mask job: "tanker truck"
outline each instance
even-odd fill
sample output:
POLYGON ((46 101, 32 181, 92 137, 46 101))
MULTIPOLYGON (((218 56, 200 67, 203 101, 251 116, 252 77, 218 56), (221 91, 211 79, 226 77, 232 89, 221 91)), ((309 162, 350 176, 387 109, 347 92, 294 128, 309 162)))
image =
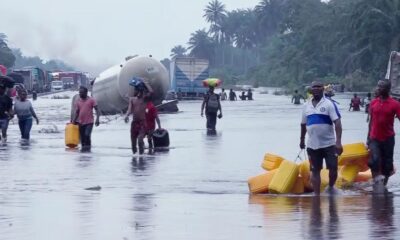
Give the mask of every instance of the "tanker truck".
POLYGON ((391 96, 397 99, 400 99, 400 53, 398 52, 393 51, 392 53, 391 51, 390 57, 388 63, 387 72, 385 78, 391 82, 391 96))
POLYGON ((121 113, 126 111, 128 107, 129 98, 133 96, 133 87, 129 86, 129 81, 134 77, 139 77, 147 79, 154 92, 153 95, 153 101, 156 106, 161 104, 169 88, 169 84, 168 73, 165 67, 158 61, 150 57, 136 56, 134 57, 127 57, 123 63, 112 67, 99 74, 99 75, 94 81, 92 88, 92 96, 96 99, 99 109, 103 115, 109 115, 121 113))

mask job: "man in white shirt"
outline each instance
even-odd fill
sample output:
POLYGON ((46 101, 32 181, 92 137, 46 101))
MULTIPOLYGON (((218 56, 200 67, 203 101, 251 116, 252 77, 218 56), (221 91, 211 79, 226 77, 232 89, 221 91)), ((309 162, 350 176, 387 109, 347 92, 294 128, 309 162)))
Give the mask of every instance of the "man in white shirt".
POLYGON ((300 148, 305 149, 305 136, 307 131, 308 133, 307 152, 309 157, 312 175, 311 180, 315 194, 319 196, 321 183, 320 172, 323 166, 323 159, 325 159, 326 166, 329 170, 329 185, 328 192, 334 193, 334 187, 337 177, 338 162, 337 157, 343 152, 343 148, 341 142, 342 129, 339 110, 336 105, 332 100, 325 98, 323 94, 324 90, 324 86, 321 82, 315 81, 311 84, 313 98, 305 104, 302 115, 301 127, 300 148))

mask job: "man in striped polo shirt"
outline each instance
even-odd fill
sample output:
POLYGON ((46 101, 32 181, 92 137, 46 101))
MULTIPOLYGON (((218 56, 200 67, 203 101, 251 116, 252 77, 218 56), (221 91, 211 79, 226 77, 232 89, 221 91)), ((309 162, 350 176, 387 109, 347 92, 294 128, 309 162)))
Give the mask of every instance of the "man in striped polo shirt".
POLYGON ((334 193, 334 187, 337 177, 338 162, 337 157, 343 152, 343 148, 341 142, 342 129, 339 110, 336 105, 332 100, 325 98, 323 94, 324 90, 322 82, 314 81, 311 86, 312 96, 313 96, 311 100, 305 104, 302 115, 301 127, 300 148, 305 149, 305 136, 308 131, 307 153, 309 157, 312 175, 311 180, 315 194, 319 196, 321 183, 320 172, 323 166, 323 159, 325 159, 326 166, 329 170, 329 182, 328 193, 334 193))

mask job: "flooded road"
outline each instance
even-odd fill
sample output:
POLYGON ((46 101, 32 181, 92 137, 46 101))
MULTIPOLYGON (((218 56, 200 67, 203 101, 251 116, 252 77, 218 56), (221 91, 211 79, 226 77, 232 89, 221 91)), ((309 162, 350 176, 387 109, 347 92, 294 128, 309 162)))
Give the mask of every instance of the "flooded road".
MULTIPOLYGON (((179 103, 180 113, 160 116, 162 126, 170 131, 171 151, 141 157, 132 156, 130 148, 129 125, 124 123, 122 117, 102 117, 103 124, 93 129, 92 140, 92 153, 80 153, 75 150, 66 150, 64 146, 64 125, 69 121, 70 99, 52 99, 42 97, 33 103, 42 124, 34 126, 31 134, 32 142, 30 146, 20 146, 17 121, 10 125, 8 146, 0 149, 0 239, 119 239, 123 240, 134 239, 279 239, 398 239, 400 235, 400 173, 390 179, 389 189, 393 194, 386 196, 372 196, 350 191, 334 198, 324 197, 316 198, 309 195, 299 196, 252 196, 248 195, 247 178, 264 172, 260 166, 265 152, 277 153, 292 161, 298 154, 301 107, 290 104, 290 98, 284 96, 262 95, 255 93, 255 101, 222 102, 224 118, 217 122, 217 136, 207 136, 205 129, 205 118, 200 117, 200 102, 183 102, 179 103), (102 186, 99 191, 89 191, 84 188, 102 186)), ((361 112, 348 112, 348 98, 337 96, 343 116, 343 143, 365 141, 367 130, 366 115, 361 112)), ((396 135, 395 164, 399 170, 399 134, 396 135)), ((400 133, 398 120, 395 126, 396 131, 400 133)))

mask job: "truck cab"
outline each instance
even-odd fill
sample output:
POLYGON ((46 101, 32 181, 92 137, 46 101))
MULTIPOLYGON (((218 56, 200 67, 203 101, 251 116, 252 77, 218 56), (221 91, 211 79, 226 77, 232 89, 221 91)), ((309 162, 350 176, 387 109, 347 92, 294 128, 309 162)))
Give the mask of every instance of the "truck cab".
POLYGON ((387 71, 385 78, 391 82, 391 94, 393 98, 400 99, 400 53, 398 52, 392 51, 394 52, 391 52, 388 64, 387 71))

